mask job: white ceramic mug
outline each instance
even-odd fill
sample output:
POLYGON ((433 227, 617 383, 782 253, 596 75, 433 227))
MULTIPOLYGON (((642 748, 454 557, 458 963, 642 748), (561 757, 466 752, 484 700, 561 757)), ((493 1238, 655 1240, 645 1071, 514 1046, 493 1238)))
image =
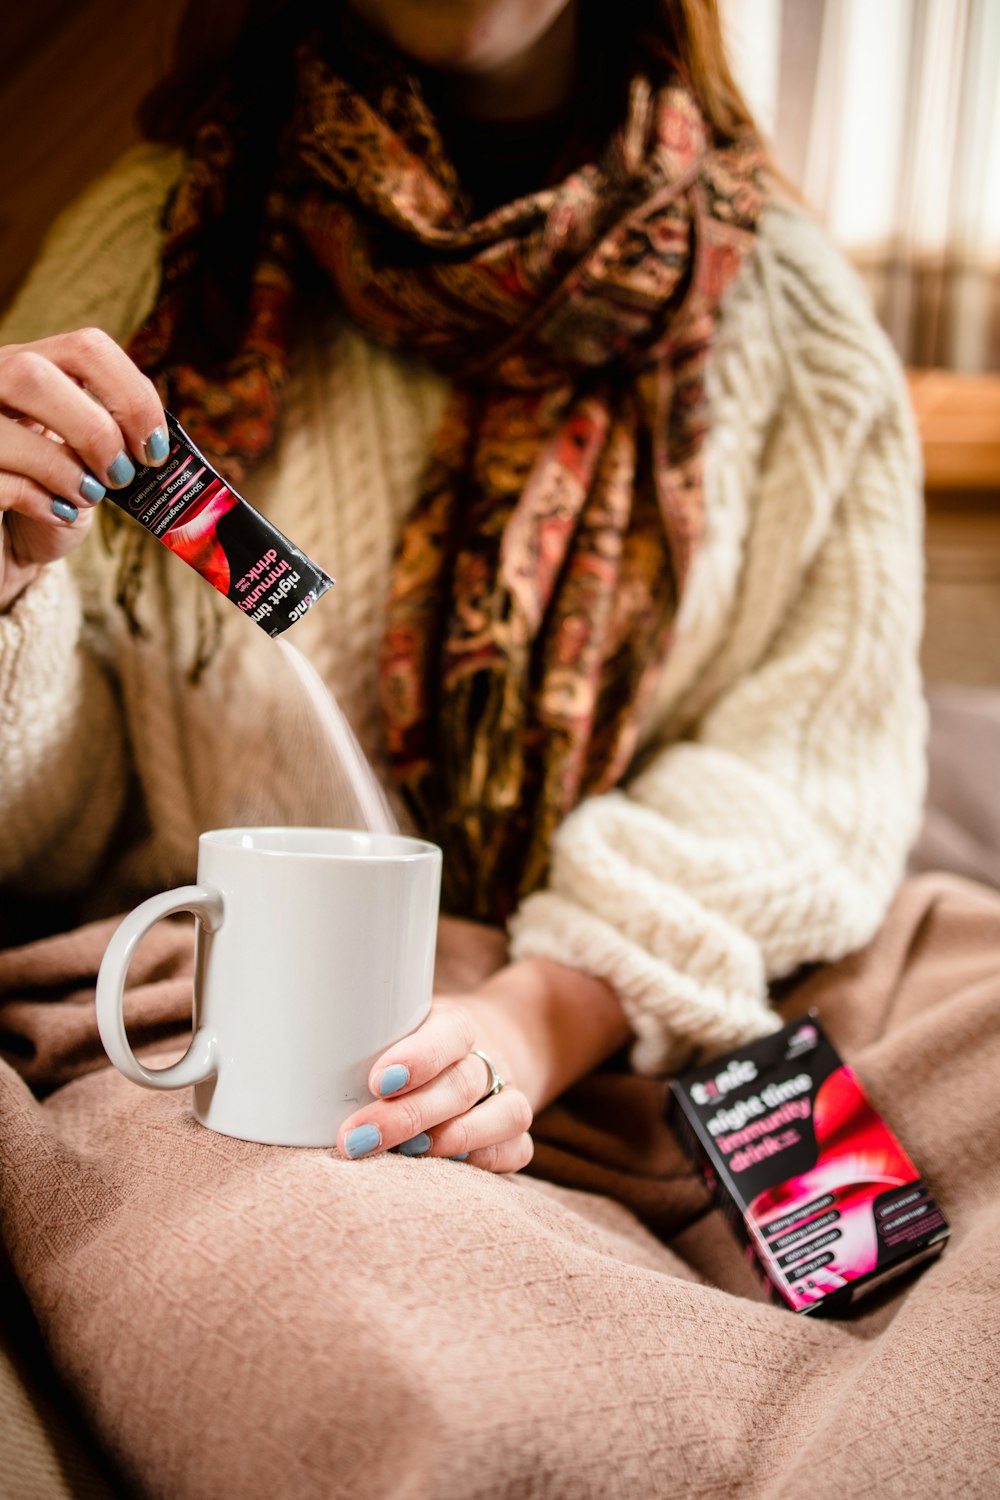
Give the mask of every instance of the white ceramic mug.
POLYGON ((150 1088, 171 1089, 194 1085, 194 1114, 201 1123, 225 1134, 273 1144, 330 1146, 343 1120, 372 1097, 366 1083, 371 1066, 384 1049, 417 1027, 429 1011, 432 993, 442 854, 436 846, 404 836, 312 828, 244 828, 205 832, 199 840, 198 883, 150 898, 124 919, 107 946, 97 982, 97 1016, 102 1041, 113 1063, 131 1080, 150 1088), (135 1058, 125 1033, 122 1005, 127 969, 140 938, 156 920, 186 910, 198 918, 195 958, 193 1039, 183 1059, 164 1069, 147 1069, 135 1058))

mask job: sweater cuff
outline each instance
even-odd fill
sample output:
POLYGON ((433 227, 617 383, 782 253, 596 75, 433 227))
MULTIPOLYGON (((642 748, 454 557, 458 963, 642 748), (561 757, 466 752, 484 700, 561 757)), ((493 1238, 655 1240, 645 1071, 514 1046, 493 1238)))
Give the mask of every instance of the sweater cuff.
POLYGON ((40 697, 47 698, 72 676, 80 628, 80 608, 65 560, 45 566, 6 612, 0 615, 0 719, 7 737, 12 731, 23 732, 24 718, 22 711, 30 703, 37 716, 40 697))
POLYGON ((674 1073, 697 1057, 702 1061, 777 1030, 781 1023, 767 1003, 767 988, 760 951, 748 936, 674 887, 660 902, 655 950, 636 944, 602 917, 555 891, 542 891, 526 899, 510 922, 511 958, 545 957, 604 980, 615 991, 636 1037, 631 1058, 635 1071, 648 1074, 674 1073), (669 959, 671 948, 677 956, 676 964, 669 959))

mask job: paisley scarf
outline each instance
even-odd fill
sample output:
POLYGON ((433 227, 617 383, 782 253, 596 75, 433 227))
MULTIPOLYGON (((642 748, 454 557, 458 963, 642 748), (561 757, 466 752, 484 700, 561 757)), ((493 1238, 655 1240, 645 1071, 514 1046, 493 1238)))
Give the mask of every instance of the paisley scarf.
POLYGON ((167 215, 161 290, 156 308, 130 346, 186 429, 234 481, 269 447, 279 420, 297 286, 317 272, 331 281, 344 308, 371 339, 426 359, 453 378, 453 392, 394 565, 381 664, 381 690, 390 763, 419 829, 445 849, 445 908, 495 922, 544 880, 554 830, 583 797, 613 787, 627 770, 702 528, 706 361, 722 295, 747 254, 763 204, 762 153, 754 137, 715 141, 691 93, 655 40, 644 48, 618 124, 600 150, 548 186, 477 217, 458 179, 422 90, 401 59, 381 49, 354 49, 349 68, 332 61, 328 42, 313 37, 298 48, 295 108, 271 165, 248 272, 213 349, 200 278, 207 238, 225 224, 229 188, 238 167, 239 130, 223 109, 201 127, 167 215))

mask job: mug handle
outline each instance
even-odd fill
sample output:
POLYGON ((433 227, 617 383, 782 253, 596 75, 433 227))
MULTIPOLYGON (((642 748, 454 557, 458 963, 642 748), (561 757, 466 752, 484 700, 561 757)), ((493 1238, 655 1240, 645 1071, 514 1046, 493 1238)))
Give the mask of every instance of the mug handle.
POLYGON ((196 916, 206 931, 214 932, 222 925, 223 903, 220 893, 203 886, 189 885, 151 897, 125 917, 111 938, 101 962, 96 989, 96 1006, 98 1026, 103 1045, 114 1065, 133 1082, 153 1089, 176 1089, 203 1082, 217 1072, 216 1037, 204 1027, 198 1027, 184 1056, 174 1064, 162 1069, 147 1069, 137 1060, 127 1039, 123 1013, 123 996, 128 969, 139 941, 155 922, 172 914, 188 911, 196 916))

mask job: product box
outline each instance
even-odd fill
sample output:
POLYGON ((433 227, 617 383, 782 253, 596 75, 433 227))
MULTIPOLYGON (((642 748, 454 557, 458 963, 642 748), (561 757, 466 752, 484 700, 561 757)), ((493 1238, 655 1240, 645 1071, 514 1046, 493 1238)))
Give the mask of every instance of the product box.
POLYGON ((896 1136, 870 1103, 853 1071, 844 1064, 812 1013, 779 1032, 675 1078, 670 1085, 669 1117, 687 1151, 703 1171, 718 1205, 741 1238, 775 1300, 804 1313, 840 1313, 866 1292, 942 1250, 950 1228, 896 1136))

